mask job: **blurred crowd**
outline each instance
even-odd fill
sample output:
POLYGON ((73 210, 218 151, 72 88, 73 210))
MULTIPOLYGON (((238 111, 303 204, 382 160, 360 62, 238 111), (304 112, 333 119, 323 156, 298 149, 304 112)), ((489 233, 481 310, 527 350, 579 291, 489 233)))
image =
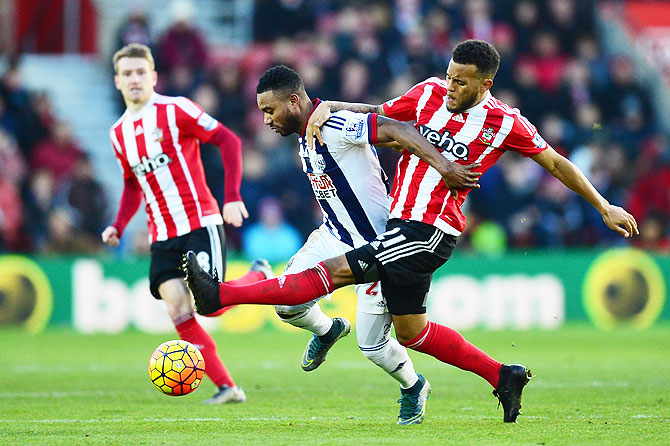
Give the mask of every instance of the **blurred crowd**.
MULTIPOLYGON (((255 84, 266 68, 282 62, 301 73, 310 97, 377 104, 402 94, 414 84, 431 76, 443 77, 455 43, 473 37, 493 43, 501 54, 501 65, 491 92, 499 99, 521 110, 553 147, 573 161, 608 200, 631 210, 641 226, 641 236, 632 243, 647 249, 670 251, 670 139, 659 128, 648 89, 636 79, 633 62, 621 55, 606 58, 596 29, 594 3, 590 0, 468 0, 321 1, 293 0, 255 0, 253 43, 244 48, 212 47, 193 21, 195 11, 191 3, 181 0, 171 4, 172 25, 155 36, 148 15, 133 10, 118 31, 117 47, 136 41, 151 46, 156 57, 160 94, 188 96, 243 138, 244 168, 242 195, 252 216, 240 230, 226 228, 231 249, 250 255, 286 260, 322 220, 308 182, 301 172, 295 137, 283 138, 266 128, 256 105, 255 84)), ((24 91, 12 66, 2 78, 0 110, 0 249, 38 252, 99 250, 98 234, 116 212, 116 203, 107 203, 86 155, 73 139, 69 125, 55 120, 47 96, 24 91)), ((465 209, 469 225, 459 244, 480 252, 496 253, 509 248, 556 247, 585 247, 625 242, 606 227, 591 205, 550 176, 538 164, 508 153, 481 178, 481 189, 470 193, 465 209)), ((224 173, 217 148, 204 145, 201 152, 213 194, 221 201, 224 173)), ((392 178, 397 153, 380 149, 381 164, 392 178)))
POLYGON ((11 61, 0 81, 0 252, 79 253, 90 253, 100 251, 99 232, 110 214, 105 192, 97 180, 92 164, 86 151, 78 145, 70 124, 58 119, 48 95, 42 92, 30 92, 23 86, 21 76, 16 64, 11 61))

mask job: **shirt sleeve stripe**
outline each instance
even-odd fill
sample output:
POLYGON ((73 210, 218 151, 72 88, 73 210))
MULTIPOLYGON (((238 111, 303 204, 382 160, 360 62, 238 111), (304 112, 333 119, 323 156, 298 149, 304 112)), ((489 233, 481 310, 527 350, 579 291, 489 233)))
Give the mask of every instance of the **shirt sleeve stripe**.
POLYGON ((368 131, 368 139, 370 144, 376 145, 378 140, 377 129, 377 118, 378 114, 374 113, 370 113, 367 117, 368 131))

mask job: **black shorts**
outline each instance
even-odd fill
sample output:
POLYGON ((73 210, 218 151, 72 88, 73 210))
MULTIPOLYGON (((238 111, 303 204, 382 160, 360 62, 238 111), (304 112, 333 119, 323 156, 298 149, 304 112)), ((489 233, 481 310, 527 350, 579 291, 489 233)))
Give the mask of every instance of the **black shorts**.
POLYGON ((221 281, 225 276, 226 267, 225 238, 222 225, 215 225, 197 229, 181 236, 162 241, 154 242, 151 246, 150 290, 155 299, 161 299, 158 290, 159 285, 168 280, 175 278, 183 278, 184 275, 180 268, 182 257, 188 250, 193 250, 196 254, 200 265, 212 275, 215 269, 221 281))
POLYGON ((361 247, 348 252, 346 256, 357 283, 365 283, 377 280, 381 281, 382 291, 386 300, 388 310, 392 315, 421 314, 426 313, 426 301, 433 273, 449 259, 456 245, 457 237, 450 235, 431 225, 416 221, 393 219, 387 223, 386 232, 378 235, 376 239, 361 247))

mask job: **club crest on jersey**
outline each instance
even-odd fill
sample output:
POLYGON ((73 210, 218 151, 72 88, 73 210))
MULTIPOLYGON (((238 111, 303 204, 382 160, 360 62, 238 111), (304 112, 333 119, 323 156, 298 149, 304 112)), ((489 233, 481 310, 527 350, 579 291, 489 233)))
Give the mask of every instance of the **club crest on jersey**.
POLYGON ((359 139, 362 135, 364 126, 364 121, 361 119, 352 120, 348 121, 345 131, 347 136, 354 136, 359 139))
POLYGON ((157 127, 152 133, 152 135, 154 139, 154 141, 160 143, 164 141, 163 132, 163 130, 162 129, 157 127))
POLYGON ((316 154, 313 158, 313 163, 315 170, 322 172, 324 171, 326 167, 326 163, 322 155, 320 154, 316 154))
POLYGON ((418 129, 422 136, 423 136, 433 145, 437 148, 441 149, 459 159, 467 160, 469 153, 469 149, 467 145, 460 142, 456 142, 447 130, 441 133, 424 125, 420 125, 418 129))
POLYGON ((166 166, 172 161, 170 157, 166 153, 162 153, 152 158, 147 158, 146 156, 142 156, 139 163, 132 167, 132 171, 138 176, 142 176, 154 171, 159 168, 166 166))
POLYGON ((496 134, 496 133, 493 128, 489 127, 483 129, 481 135, 479 136, 479 140, 483 143, 487 145, 491 145, 496 134))

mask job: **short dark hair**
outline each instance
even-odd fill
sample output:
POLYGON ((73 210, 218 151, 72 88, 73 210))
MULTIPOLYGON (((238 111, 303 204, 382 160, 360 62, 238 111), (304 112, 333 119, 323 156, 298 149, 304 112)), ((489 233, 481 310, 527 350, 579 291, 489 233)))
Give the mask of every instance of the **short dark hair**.
POLYGON ((500 61, 500 55, 493 45, 485 41, 472 39, 463 41, 456 45, 453 51, 452 56, 453 61, 460 64, 476 65, 479 73, 492 79, 495 75, 499 67, 500 61))
POLYGON ((274 91, 286 96, 293 94, 305 94, 305 88, 302 80, 299 74, 289 67, 282 65, 278 65, 272 67, 266 71, 259 80, 257 87, 257 95, 269 91, 274 91))

